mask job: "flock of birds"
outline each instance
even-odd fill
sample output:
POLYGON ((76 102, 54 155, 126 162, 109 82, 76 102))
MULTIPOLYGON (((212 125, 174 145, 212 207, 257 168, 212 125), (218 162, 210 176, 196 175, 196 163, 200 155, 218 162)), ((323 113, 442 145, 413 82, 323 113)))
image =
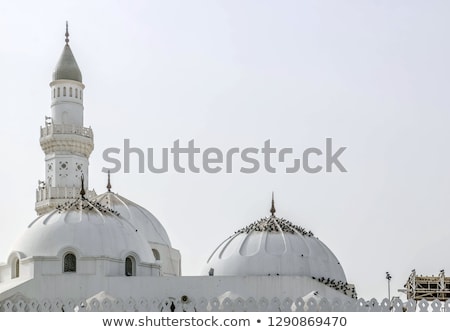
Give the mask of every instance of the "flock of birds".
POLYGON ((353 286, 350 286, 347 282, 339 281, 334 280, 336 279, 324 278, 325 277, 318 278, 312 277, 312 279, 316 280, 328 286, 329 287, 333 288, 338 291, 342 292, 347 295, 351 295, 352 298, 357 299, 357 295, 353 286))
POLYGON ((290 222, 283 218, 279 218, 272 215, 273 216, 266 217, 254 222, 251 224, 235 232, 235 234, 240 233, 249 233, 253 231, 260 232, 282 232, 289 233, 293 234, 298 233, 304 236, 308 236, 311 237, 315 235, 312 232, 305 229, 290 222))

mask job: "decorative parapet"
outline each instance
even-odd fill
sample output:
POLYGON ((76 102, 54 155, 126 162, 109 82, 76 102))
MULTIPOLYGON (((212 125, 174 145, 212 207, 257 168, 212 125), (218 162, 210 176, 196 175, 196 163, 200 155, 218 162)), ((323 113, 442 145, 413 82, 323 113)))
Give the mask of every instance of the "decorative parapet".
MULTIPOLYGON (((56 199, 63 200, 61 204, 66 202, 69 200, 77 199, 80 195, 80 188, 74 187, 43 187, 45 188, 40 188, 36 190, 36 201, 37 203, 48 200, 52 199, 56 199)), ((93 191, 87 191, 86 197, 90 199, 94 198, 97 194, 93 191)))
POLYGON ((91 128, 80 127, 71 125, 62 125, 52 124, 40 128, 41 133, 40 142, 41 147, 46 155, 52 153, 56 152, 81 155, 88 158, 94 148, 93 139, 93 132, 91 128))
POLYGON ((99 300, 95 297, 89 300, 59 299, 30 300, 22 299, 16 301, 6 300, 0 303, 0 312, 60 312, 64 311, 93 312, 171 312, 301 312, 431 312, 450 312, 450 300, 443 302, 436 299, 432 301, 421 300, 421 301, 395 299, 391 301, 385 299, 379 302, 375 299, 367 301, 363 299, 343 301, 338 299, 330 300, 323 298, 319 300, 311 298, 306 301, 301 298, 294 299, 288 298, 274 298, 270 299, 264 298, 257 299, 251 298, 245 299, 241 298, 233 299, 227 297, 221 300, 214 298, 208 300, 204 298, 193 299, 186 296, 180 298, 152 299, 142 298, 138 299, 130 298, 126 300, 111 298, 107 297, 99 300))
POLYGON ((83 136, 89 138, 93 138, 93 132, 91 128, 80 127, 71 125, 54 124, 50 124, 40 128, 40 138, 54 134, 73 134, 83 136))
MULTIPOLYGON (((38 214, 41 215, 51 211, 60 205, 63 205, 69 201, 76 200, 80 195, 80 188, 72 187, 44 187, 36 190, 36 201, 35 208, 38 214)), ((85 197, 89 199, 94 199, 97 195, 94 190, 87 190, 85 197)))

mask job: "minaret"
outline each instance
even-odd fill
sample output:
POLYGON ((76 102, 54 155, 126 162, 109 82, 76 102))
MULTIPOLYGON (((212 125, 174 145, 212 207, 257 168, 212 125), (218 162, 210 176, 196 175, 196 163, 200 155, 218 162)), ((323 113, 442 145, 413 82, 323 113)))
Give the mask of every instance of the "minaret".
MULTIPOLYGON (((66 21, 65 46, 53 73, 53 79, 50 84, 51 90, 51 117, 46 117, 45 126, 40 129, 40 144, 45 154, 46 172, 45 182, 40 180, 36 195, 36 210, 39 215, 43 214, 55 208, 60 204, 79 196, 81 185, 81 176, 84 175, 84 185, 88 189, 88 171, 89 157, 93 149, 93 133, 91 128, 85 128, 83 124, 83 91, 85 86, 82 82, 82 75, 69 45, 69 38, 68 25, 66 21)), ((86 196, 89 197, 95 193, 86 189, 86 196)))

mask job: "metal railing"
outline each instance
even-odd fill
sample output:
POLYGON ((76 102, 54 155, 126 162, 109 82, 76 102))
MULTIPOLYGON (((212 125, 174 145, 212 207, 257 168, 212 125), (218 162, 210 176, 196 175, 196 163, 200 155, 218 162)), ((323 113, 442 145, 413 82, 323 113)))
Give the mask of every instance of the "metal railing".
POLYGON ((40 136, 43 137, 54 134, 73 134, 82 136, 90 138, 93 138, 93 132, 91 128, 81 127, 72 125, 54 124, 50 124, 40 128, 40 136))

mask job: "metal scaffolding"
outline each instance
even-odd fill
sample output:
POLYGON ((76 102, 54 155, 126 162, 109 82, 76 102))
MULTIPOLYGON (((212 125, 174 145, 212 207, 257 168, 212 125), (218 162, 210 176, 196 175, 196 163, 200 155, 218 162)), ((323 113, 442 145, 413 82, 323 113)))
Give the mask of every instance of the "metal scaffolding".
POLYGON ((444 270, 441 270, 438 276, 427 276, 417 275, 415 270, 412 271, 405 285, 404 285, 406 294, 408 299, 419 300, 423 299, 431 301, 435 299, 442 301, 447 301, 450 297, 450 277, 445 277, 444 270))

